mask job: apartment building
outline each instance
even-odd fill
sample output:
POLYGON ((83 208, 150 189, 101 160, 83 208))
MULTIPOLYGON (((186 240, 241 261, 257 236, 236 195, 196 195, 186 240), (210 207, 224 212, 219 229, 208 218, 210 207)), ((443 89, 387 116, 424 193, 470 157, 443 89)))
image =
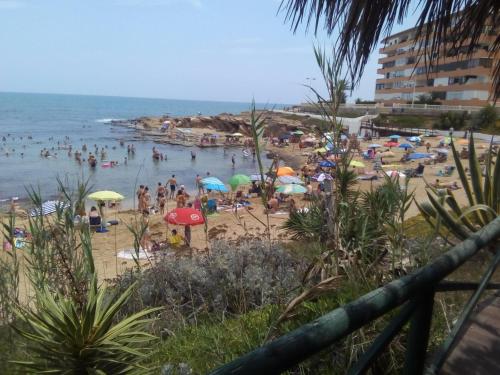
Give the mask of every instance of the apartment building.
POLYGON ((422 55, 423 47, 419 52, 420 41, 415 38, 416 28, 409 29, 387 37, 382 41, 383 45, 379 52, 382 56, 379 60, 380 68, 376 71, 383 77, 376 80, 375 101, 389 106, 398 103, 411 103, 417 100, 420 95, 433 96, 439 104, 448 105, 483 106, 493 99, 492 75, 495 64, 499 63, 499 56, 491 57, 489 53, 490 46, 495 39, 499 31, 498 27, 485 26, 482 34, 471 56, 465 57, 466 46, 458 50, 452 48, 450 43, 443 43, 442 49, 443 53, 437 62, 433 62, 430 69, 426 68, 426 64, 422 55))

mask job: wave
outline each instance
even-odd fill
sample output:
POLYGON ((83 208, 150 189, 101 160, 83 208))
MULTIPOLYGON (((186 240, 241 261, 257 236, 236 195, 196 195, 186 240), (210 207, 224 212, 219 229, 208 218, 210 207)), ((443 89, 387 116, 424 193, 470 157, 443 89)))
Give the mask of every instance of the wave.
POLYGON ((95 122, 100 123, 110 123, 118 121, 125 121, 125 119, 106 118, 104 119, 99 119, 95 120, 95 122))

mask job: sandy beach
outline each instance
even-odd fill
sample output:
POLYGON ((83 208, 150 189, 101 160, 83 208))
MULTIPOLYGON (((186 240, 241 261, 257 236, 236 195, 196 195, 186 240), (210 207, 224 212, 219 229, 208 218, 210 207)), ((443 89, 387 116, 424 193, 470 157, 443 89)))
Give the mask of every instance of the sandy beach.
MULTIPOLYGON (((262 237, 266 231, 262 222, 266 222, 266 215, 260 198, 248 198, 251 204, 249 210, 242 208, 235 211, 230 206, 208 217, 208 239, 205 233, 203 224, 192 228, 192 245, 190 249, 185 246, 168 252, 171 256, 196 254, 209 251, 211 241, 218 239, 242 240, 246 237, 262 237)), ((100 280, 112 279, 134 265, 134 261, 116 257, 122 251, 129 251, 133 249, 133 235, 126 226, 142 219, 136 209, 129 209, 108 210, 107 219, 117 219, 120 224, 109 227, 109 231, 105 233, 94 233, 92 237, 93 251, 100 280)), ((465 203, 465 195, 458 181, 458 176, 456 171, 449 177, 437 176, 439 171, 443 171, 445 166, 455 166, 450 150, 447 161, 425 166, 423 177, 410 178, 408 187, 414 194, 417 201, 427 200, 425 181, 433 182, 437 179, 443 184, 458 183, 458 190, 454 191, 459 203, 465 203)), ((282 166, 286 165, 292 168, 298 173, 305 164, 309 154, 314 153, 314 148, 300 148, 295 143, 281 148, 267 141, 266 151, 278 155, 282 166)), ((174 227, 182 234, 184 227, 168 225, 159 213, 152 213, 149 222, 152 240, 163 242, 174 227)), ((420 160, 403 163, 399 161, 405 152, 401 147, 391 147, 394 157, 384 158, 383 170, 403 170, 416 168, 420 160)), ((270 223, 272 228, 271 239, 287 241, 287 234, 280 228, 288 216, 288 210, 284 209, 278 213, 270 215, 270 223)), ((377 180, 370 181, 358 180, 358 189, 365 190, 374 188, 383 182, 383 172, 379 172, 377 180)), ((357 151, 352 159, 364 163, 364 173, 373 173, 374 161, 366 160, 357 151)), ((370 143, 384 144, 388 140, 383 138, 360 142, 360 150, 367 150, 370 143)), ((424 138, 422 143, 430 142, 432 154, 439 147, 439 138, 424 138)), ((293 195, 299 209, 309 204, 301 195, 293 195)), ((478 154, 487 151, 488 143, 477 141, 478 154)), ((417 206, 412 203, 407 216, 411 217, 418 214, 417 206)), ((17 227, 27 227, 27 219, 18 219, 17 227)), ((169 200, 166 207, 166 212, 175 206, 175 201, 169 200)), ((415 147, 415 152, 426 152, 425 146, 415 147)), ((30 291, 26 290, 21 294, 30 295, 30 291)), ((147 259, 140 262, 145 265, 149 263, 147 259)), ((313 183, 313 188, 316 189, 318 183, 313 183)), ((239 173, 236 167, 233 173, 239 173)), ((160 176, 164 180, 169 176, 160 176)), ((248 186, 240 189, 246 191, 248 186)), ((386 146, 379 149, 385 150, 386 146)), ((459 150, 463 146, 457 146, 459 150)))

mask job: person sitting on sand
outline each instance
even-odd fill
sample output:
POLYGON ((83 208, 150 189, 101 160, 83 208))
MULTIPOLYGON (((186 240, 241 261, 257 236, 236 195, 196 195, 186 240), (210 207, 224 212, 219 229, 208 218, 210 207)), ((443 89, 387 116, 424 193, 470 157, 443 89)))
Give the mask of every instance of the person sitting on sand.
POLYGON ((268 202, 268 209, 269 209, 271 213, 276 213, 279 208, 279 202, 277 197, 275 196, 273 196, 268 202))
POLYGON ((169 244, 174 247, 178 247, 182 245, 183 239, 183 237, 179 234, 178 233, 176 229, 171 230, 171 234, 168 239, 169 244))
POLYGON ((101 218, 97 209, 95 206, 92 206, 90 211, 89 214, 89 225, 94 226, 102 225, 101 224, 101 218))

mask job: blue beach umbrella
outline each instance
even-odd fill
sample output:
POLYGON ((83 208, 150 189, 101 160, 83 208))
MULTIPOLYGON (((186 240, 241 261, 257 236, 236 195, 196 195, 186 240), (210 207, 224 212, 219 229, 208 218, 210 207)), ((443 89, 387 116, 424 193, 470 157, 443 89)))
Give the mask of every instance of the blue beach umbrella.
POLYGON ((405 143, 401 144, 397 147, 406 149, 410 148, 413 148, 414 146, 408 143, 405 143))
POLYGON ((406 139, 409 141, 412 142, 420 142, 421 140, 421 138, 417 136, 412 136, 406 139))
POLYGON ((202 183, 205 188, 205 189, 217 191, 222 192, 228 192, 227 188, 221 180, 215 177, 209 177, 202 179, 202 183))
POLYGON ((433 155, 432 154, 422 153, 413 153, 408 156, 408 158, 411 160, 427 158, 429 158, 433 155))
POLYGON ((398 135, 392 135, 388 137, 391 139, 398 139, 401 137, 398 135))
POLYGON ((336 163, 329 161, 323 161, 319 163, 319 166, 322 167, 331 168, 335 166, 336 164, 336 163))

